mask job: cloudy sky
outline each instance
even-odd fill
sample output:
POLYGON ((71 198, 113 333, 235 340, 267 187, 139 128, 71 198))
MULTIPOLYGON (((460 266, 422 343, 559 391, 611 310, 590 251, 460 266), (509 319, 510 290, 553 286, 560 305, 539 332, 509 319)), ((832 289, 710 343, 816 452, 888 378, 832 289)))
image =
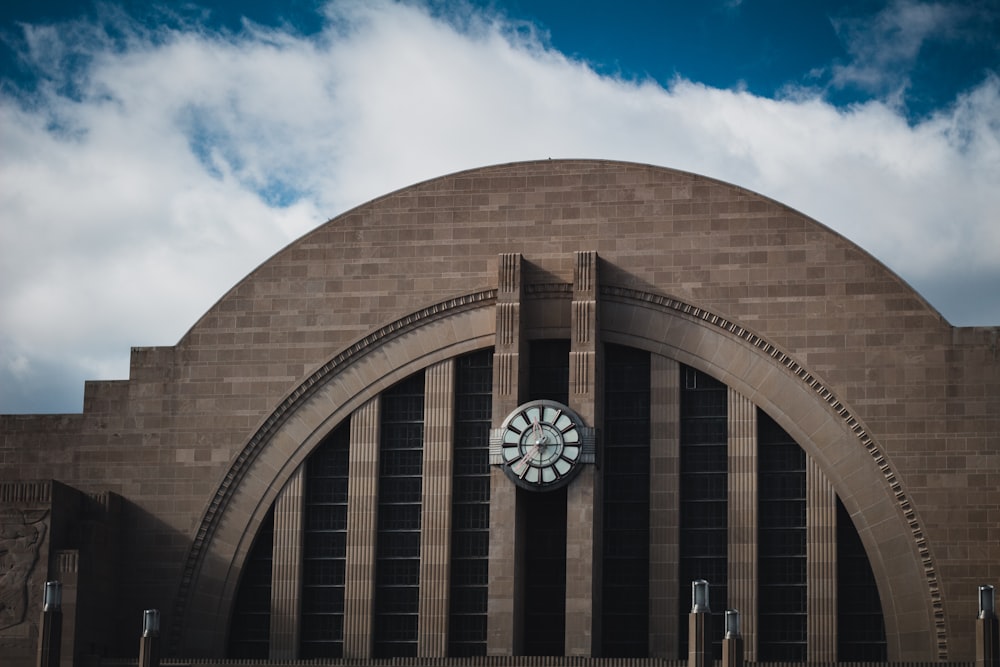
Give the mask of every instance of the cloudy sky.
POLYGON ((792 206, 849 237, 900 274, 954 325, 1000 325, 1000 11, 998 0, 809 0, 606 1, 586 0, 369 0, 289 0, 91 3, 86 0, 12 0, 0 12, 0 413, 80 411, 85 379, 127 379, 130 346, 173 345, 223 293, 281 247, 330 218, 381 194, 450 172, 495 163, 552 157, 608 158, 674 167, 736 183, 792 206))

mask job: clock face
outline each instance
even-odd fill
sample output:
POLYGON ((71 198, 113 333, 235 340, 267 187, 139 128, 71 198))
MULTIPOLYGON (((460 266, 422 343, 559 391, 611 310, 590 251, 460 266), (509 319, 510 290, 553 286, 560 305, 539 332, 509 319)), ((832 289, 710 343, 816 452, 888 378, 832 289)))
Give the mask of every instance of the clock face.
POLYGON ((540 400, 523 404, 507 417, 496 436, 499 441, 500 458, 506 474, 518 485, 533 490, 549 490, 566 484, 579 469, 583 458, 585 443, 584 428, 579 417, 565 405, 552 401, 540 400))

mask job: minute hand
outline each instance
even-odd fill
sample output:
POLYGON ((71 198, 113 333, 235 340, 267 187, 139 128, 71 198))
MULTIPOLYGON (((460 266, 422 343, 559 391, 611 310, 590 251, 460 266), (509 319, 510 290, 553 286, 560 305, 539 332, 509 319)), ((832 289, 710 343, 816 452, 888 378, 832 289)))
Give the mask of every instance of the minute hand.
POLYGON ((530 466, 529 462, 540 450, 544 443, 543 441, 536 442, 512 468, 517 475, 522 479, 530 466))

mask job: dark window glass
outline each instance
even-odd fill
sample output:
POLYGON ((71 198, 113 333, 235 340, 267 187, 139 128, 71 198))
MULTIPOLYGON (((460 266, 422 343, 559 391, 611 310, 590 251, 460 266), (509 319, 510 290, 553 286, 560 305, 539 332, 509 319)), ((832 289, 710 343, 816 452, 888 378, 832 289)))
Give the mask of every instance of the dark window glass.
POLYGON ((529 389, 529 400, 547 399, 557 401, 564 404, 568 404, 570 342, 566 340, 535 340, 530 342, 529 352, 530 366, 529 389))
POLYGON ((566 576, 566 486, 553 491, 537 492, 518 489, 518 506, 524 508, 525 559, 524 649, 526 655, 562 656, 564 652, 566 576))
POLYGON ((728 390, 724 384, 693 368, 681 366, 680 475, 681 493, 679 511, 680 526, 679 591, 679 658, 687 659, 691 581, 703 579, 709 582, 709 602, 711 611, 709 634, 715 659, 721 659, 721 638, 723 634, 724 612, 727 607, 728 453, 728 390))
POLYGON ((271 602, 273 539, 273 507, 264 520, 253 543, 244 566, 236 596, 230 630, 228 653, 231 659, 267 659, 269 651, 270 608, 271 602))
POLYGON ((758 648, 760 661, 805 661, 807 656, 806 599, 806 460, 804 450, 763 411, 758 410, 758 628, 758 648))
POLYGON ((492 414, 492 400, 493 350, 487 349, 464 356, 456 360, 455 391, 455 448, 453 456, 452 539, 449 620, 449 655, 453 657, 482 656, 486 654, 486 623, 488 576, 490 475, 488 460, 488 445, 492 414))
POLYGON ((649 594, 649 507, 650 357, 648 352, 609 344, 605 349, 605 422, 603 446, 604 536, 602 627, 604 657, 647 657, 649 628, 648 606, 649 594))
POLYGON ((347 518, 347 493, 350 431, 349 422, 345 422, 333 431, 310 455, 306 462, 302 575, 303 579, 300 640, 300 653, 302 658, 340 658, 343 652, 343 629, 347 518))
POLYGON ((885 627, 880 598, 872 570, 861 540, 847 510, 838 497, 837 502, 837 562, 838 638, 838 662, 858 661, 885 662, 887 658, 885 627))
POLYGON ((417 647, 417 622, 419 607, 419 584, 422 475, 424 420, 424 372, 411 376, 383 393, 381 399, 380 447, 373 642, 375 658, 416 656, 417 647))

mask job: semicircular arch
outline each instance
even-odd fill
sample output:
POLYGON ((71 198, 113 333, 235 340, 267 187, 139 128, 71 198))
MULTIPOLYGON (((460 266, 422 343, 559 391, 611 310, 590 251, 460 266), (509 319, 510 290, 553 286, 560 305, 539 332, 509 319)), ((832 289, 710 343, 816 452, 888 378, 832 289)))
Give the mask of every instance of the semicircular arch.
POLYGON ((934 562, 918 516, 885 452, 856 413, 815 374, 769 340, 720 315, 676 299, 627 288, 605 287, 602 291, 602 335, 605 341, 634 346, 674 359, 715 377, 752 401, 787 431, 818 464, 853 518, 875 574, 883 606, 890 660, 905 660, 909 654, 922 655, 930 650, 946 661, 948 653, 945 615, 934 562), (914 637, 925 637, 930 646, 915 646, 914 637), (899 553, 902 544, 907 551, 903 557, 899 553))
POLYGON ((169 649, 176 656, 224 654, 227 633, 212 630, 228 626, 230 608, 244 561, 263 520, 284 484, 323 438, 354 411, 386 389, 411 374, 440 361, 493 345, 495 325, 495 290, 486 290, 437 303, 393 322, 355 342, 323 365, 292 391, 258 427, 228 469, 205 510, 186 559, 173 610, 169 649))
MULTIPOLYGON (((668 297, 625 288, 602 288, 602 334, 604 340, 646 349, 702 370, 737 390, 773 417, 820 465, 854 519, 880 586, 891 659, 905 659, 912 636, 925 636, 941 659, 947 659, 947 635, 934 564, 917 516, 887 456, 858 417, 818 377, 771 342, 720 315, 668 297), (900 544, 908 545, 909 558, 884 558, 900 544)), ((495 291, 487 290, 431 306, 380 329, 343 351, 297 387, 261 425, 232 464, 203 517, 187 559, 173 619, 171 643, 176 652, 222 654, 221 636, 205 628, 225 627, 242 565, 258 527, 285 482, 328 433, 354 410, 405 376, 438 362, 493 344, 495 333, 495 291)))

